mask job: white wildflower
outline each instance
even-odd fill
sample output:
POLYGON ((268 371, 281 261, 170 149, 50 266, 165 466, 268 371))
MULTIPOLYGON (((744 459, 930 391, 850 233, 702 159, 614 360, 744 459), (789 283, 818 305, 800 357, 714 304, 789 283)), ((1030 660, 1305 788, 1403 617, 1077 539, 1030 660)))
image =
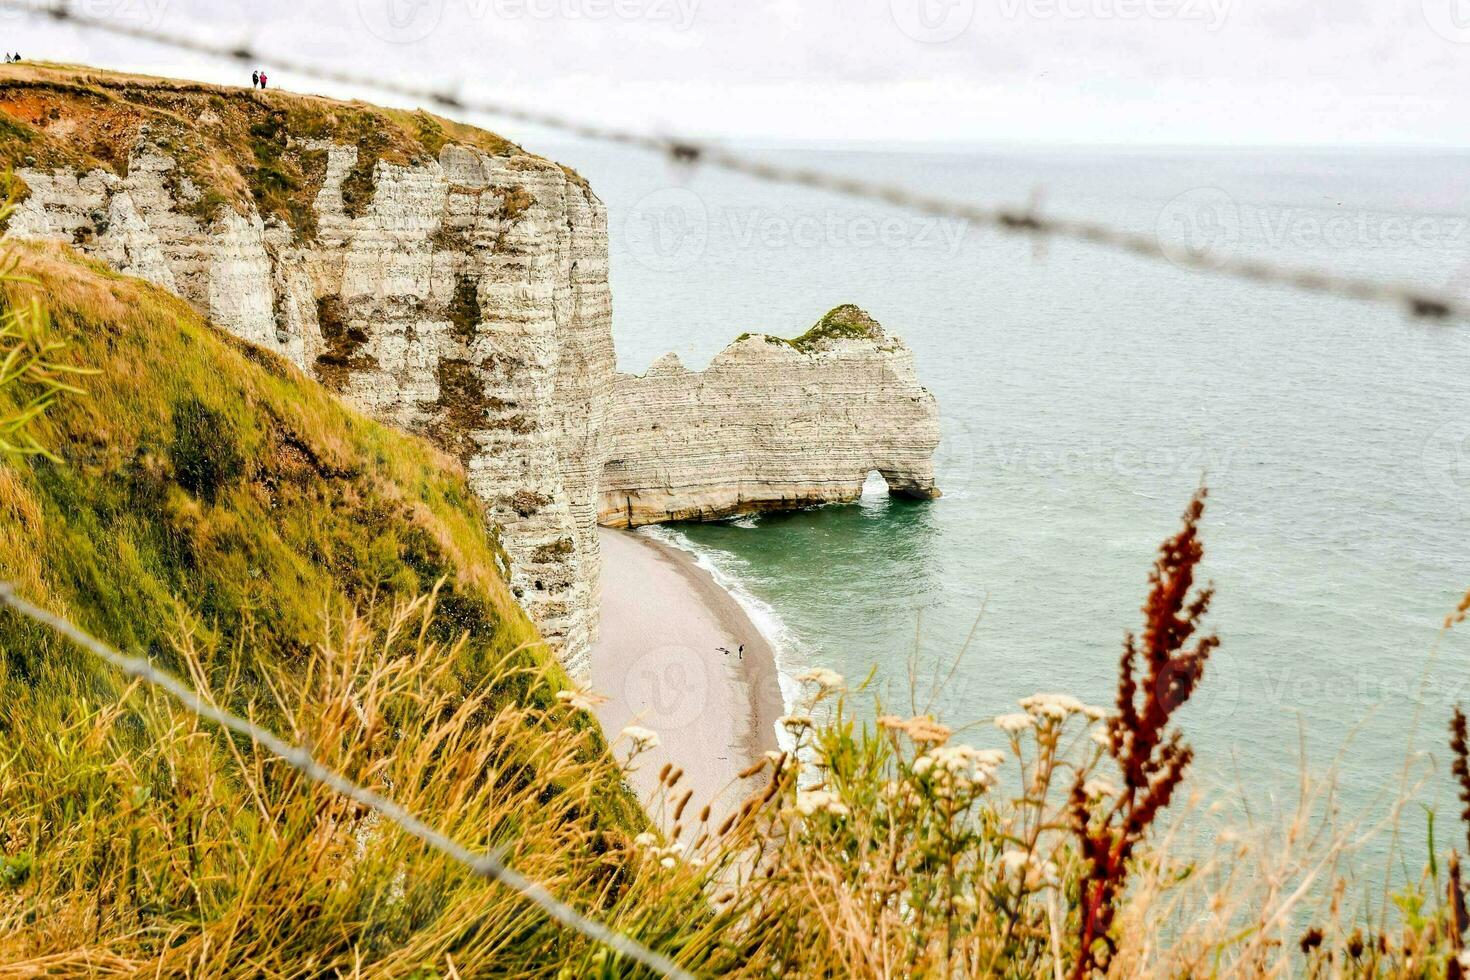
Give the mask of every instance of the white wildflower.
POLYGON ((819 812, 823 812, 839 816, 847 815, 850 811, 848 807, 842 803, 836 794, 825 790, 798 791, 796 802, 796 809, 802 816, 809 816, 819 812))
POLYGON ((845 686, 845 678, 834 671, 824 668, 816 668, 796 678, 800 681, 807 681, 815 683, 825 691, 835 690, 845 686))
POLYGON ((915 759, 912 768, 915 775, 924 776, 933 768, 936 760, 931 755, 921 755, 915 759))
POLYGON ((992 769, 1000 765, 1005 755, 995 750, 979 750, 967 745, 948 745, 931 749, 928 754, 944 770, 951 773, 961 773, 971 768, 992 769))
POLYGON ((1034 860, 1033 855, 1021 850, 1012 849, 1002 853, 1000 860, 1002 865, 1007 872, 1014 872, 1025 867, 1034 860))
POLYGON ((784 727, 791 731, 798 732, 802 730, 813 726, 813 721, 811 717, 806 715, 788 715, 780 718, 779 723, 784 727))
POLYGON ((1109 714, 1108 709, 1099 706, 1089 705, 1083 705, 1082 712, 1090 721, 1097 721, 1105 719, 1109 714))
POLYGON ((1092 731, 1090 737, 1096 744, 1106 749, 1111 747, 1111 737, 1109 731, 1105 729, 1097 729, 1092 731))
POLYGON ((953 732, 950 728, 936 721, 930 716, 917 716, 905 719, 895 715, 883 715, 878 718, 877 723, 882 728, 905 733, 916 743, 944 744, 953 732))
POLYGON ((675 858, 671 857, 663 857, 659 863, 663 868, 668 869, 674 868, 677 862, 675 858))
POLYGON ((634 839, 634 845, 643 848, 653 847, 657 842, 657 836, 650 832, 641 832, 634 839))
POLYGON ((1053 861, 1042 859, 1039 855, 1015 849, 1005 851, 1000 860, 1007 873, 1024 872, 1023 879, 1028 888, 1040 884, 1056 885, 1059 881, 1059 870, 1053 861))
POLYGON ((1005 732, 1015 734, 1033 726, 1034 720, 1030 714, 1022 713, 1011 713, 998 716, 993 720, 996 727, 1005 732))
POLYGON ((1080 700, 1069 695, 1052 693, 1038 693, 1019 700, 1020 706, 1035 717, 1062 721, 1070 714, 1083 712, 1085 707, 1080 700))
POLYGON ((575 709, 590 712, 599 704, 603 703, 606 699, 590 692, 574 690, 563 690, 557 692, 556 697, 559 702, 575 709))
POLYGON ((623 728, 620 734, 630 739, 633 743, 636 750, 645 751, 657 747, 660 743, 658 734, 652 730, 641 726, 631 725, 623 728))

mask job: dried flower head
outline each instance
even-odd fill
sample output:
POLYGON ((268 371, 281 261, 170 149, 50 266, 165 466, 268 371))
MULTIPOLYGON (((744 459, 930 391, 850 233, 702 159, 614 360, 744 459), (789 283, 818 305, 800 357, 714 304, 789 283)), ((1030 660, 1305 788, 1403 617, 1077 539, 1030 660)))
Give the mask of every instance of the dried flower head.
POLYGON ((621 730, 621 736, 626 737, 631 740, 636 751, 645 751, 657 747, 660 743, 658 734, 652 730, 642 726, 630 725, 621 730))
POLYGON ((837 816, 845 816, 850 812, 848 807, 840 801, 839 797, 835 793, 825 790, 798 791, 796 802, 796 810, 803 816, 810 816, 816 813, 825 813, 837 816))
POLYGON ((1021 699, 1018 703, 1028 713, 1039 719, 1062 721, 1071 714, 1084 712, 1086 706, 1078 699, 1067 694, 1039 693, 1021 699))
POLYGON ((1017 712, 997 716, 994 720, 995 726, 1004 732, 1011 734, 1018 733, 1034 726, 1035 720, 1030 714, 1023 712, 1017 712))
POLYGON ((952 734, 951 728, 937 722, 930 716, 917 716, 906 719, 893 715, 884 715, 877 720, 881 727, 906 734, 916 743, 925 744, 944 744, 952 734))
POLYGON ((590 712, 597 706, 606 702, 607 698, 588 691, 572 690, 563 690, 556 693, 557 702, 570 706, 575 709, 590 712))
POLYGON ((1448 630, 1454 626, 1465 621, 1470 614, 1470 589, 1464 596, 1457 605, 1454 611, 1445 618, 1444 629, 1448 630))
POLYGON ((816 683, 823 691, 837 690, 845 686, 845 678, 840 674, 827 668, 815 668, 796 678, 800 681, 816 683))

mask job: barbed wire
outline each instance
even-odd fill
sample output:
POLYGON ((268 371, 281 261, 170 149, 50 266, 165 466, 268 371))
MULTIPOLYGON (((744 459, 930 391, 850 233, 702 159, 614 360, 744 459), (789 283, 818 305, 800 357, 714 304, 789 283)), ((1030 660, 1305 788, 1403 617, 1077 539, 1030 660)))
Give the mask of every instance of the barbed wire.
POLYGON ((89 30, 145 41, 174 49, 247 63, 267 63, 304 78, 377 91, 436 106, 444 110, 503 118, 585 139, 659 154, 681 164, 708 166, 771 183, 797 186, 877 202, 929 216, 954 218, 1007 233, 1073 240, 1171 264, 1175 267, 1360 301, 1390 303, 1419 318, 1470 320, 1470 303, 1459 297, 1414 286, 1279 264, 1262 259, 1211 254, 1208 250, 1167 248, 1158 237, 1117 228, 1102 222, 1043 216, 1034 204, 1019 208, 974 204, 913 191, 903 186, 760 160, 719 145, 606 126, 552 112, 499 101, 463 97, 457 90, 409 84, 256 50, 247 42, 231 44, 139 26, 73 11, 64 0, 48 3, 23 0, 0 0, 0 8, 46 17, 89 30))
POLYGON ((303 775, 380 814, 433 849, 467 868, 475 876, 506 885, 545 911, 554 920, 667 977, 690 980, 694 977, 667 957, 582 914, 552 895, 546 888, 509 867, 496 852, 476 852, 431 827, 392 800, 315 761, 307 749, 289 743, 272 732, 207 701, 184 682, 146 660, 122 654, 65 619, 22 598, 11 583, 0 581, 0 603, 64 636, 89 653, 134 678, 166 691, 193 713, 248 738, 269 750, 303 775))

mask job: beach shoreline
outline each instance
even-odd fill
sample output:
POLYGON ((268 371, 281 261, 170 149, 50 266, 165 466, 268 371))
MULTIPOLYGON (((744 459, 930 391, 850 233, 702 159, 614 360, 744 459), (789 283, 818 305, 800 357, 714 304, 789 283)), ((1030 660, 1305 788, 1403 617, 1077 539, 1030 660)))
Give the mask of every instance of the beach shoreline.
POLYGON ((618 755, 626 755, 629 745, 618 735, 627 725, 640 725, 659 734, 659 746, 639 756, 629 780, 651 816, 667 830, 674 828, 674 806, 687 789, 693 793, 680 823, 692 827, 704 805, 710 805, 710 825, 717 826, 744 798, 765 784, 765 774, 743 779, 738 775, 766 751, 777 749, 776 725, 784 710, 775 651, 737 600, 689 553, 636 532, 598 528, 603 556, 600 636, 592 651, 592 689, 608 699, 595 711, 618 755), (666 762, 685 773, 672 793, 659 792, 658 774, 666 762))

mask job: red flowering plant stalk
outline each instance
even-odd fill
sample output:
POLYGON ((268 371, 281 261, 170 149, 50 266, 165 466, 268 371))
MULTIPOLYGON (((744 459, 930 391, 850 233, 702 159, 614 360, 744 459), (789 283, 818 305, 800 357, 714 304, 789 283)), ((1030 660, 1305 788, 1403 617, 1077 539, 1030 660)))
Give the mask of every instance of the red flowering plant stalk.
POLYGON ((1178 729, 1169 727, 1174 713, 1188 701, 1202 677, 1207 660, 1219 643, 1217 635, 1196 636, 1213 594, 1212 588, 1195 589, 1195 570, 1204 555, 1197 524, 1203 515, 1206 491, 1199 490, 1183 516, 1183 529, 1163 544, 1150 576, 1150 591, 1144 607, 1145 624, 1141 635, 1127 634, 1121 659, 1116 714, 1108 723, 1107 750, 1121 770, 1123 789, 1102 809, 1091 803, 1079 776, 1071 795, 1072 823, 1081 853, 1089 866, 1081 882, 1078 954, 1072 977, 1083 978, 1104 967, 1116 946, 1110 933, 1117 901, 1126 886, 1129 859, 1181 782, 1193 755, 1178 729))
POLYGON ((1467 844, 1470 844, 1470 735, 1467 735, 1467 718, 1458 704, 1453 710, 1452 718, 1449 726, 1451 735, 1449 744, 1453 755, 1452 772, 1456 780, 1459 799, 1464 805, 1461 817, 1467 828, 1467 844))

